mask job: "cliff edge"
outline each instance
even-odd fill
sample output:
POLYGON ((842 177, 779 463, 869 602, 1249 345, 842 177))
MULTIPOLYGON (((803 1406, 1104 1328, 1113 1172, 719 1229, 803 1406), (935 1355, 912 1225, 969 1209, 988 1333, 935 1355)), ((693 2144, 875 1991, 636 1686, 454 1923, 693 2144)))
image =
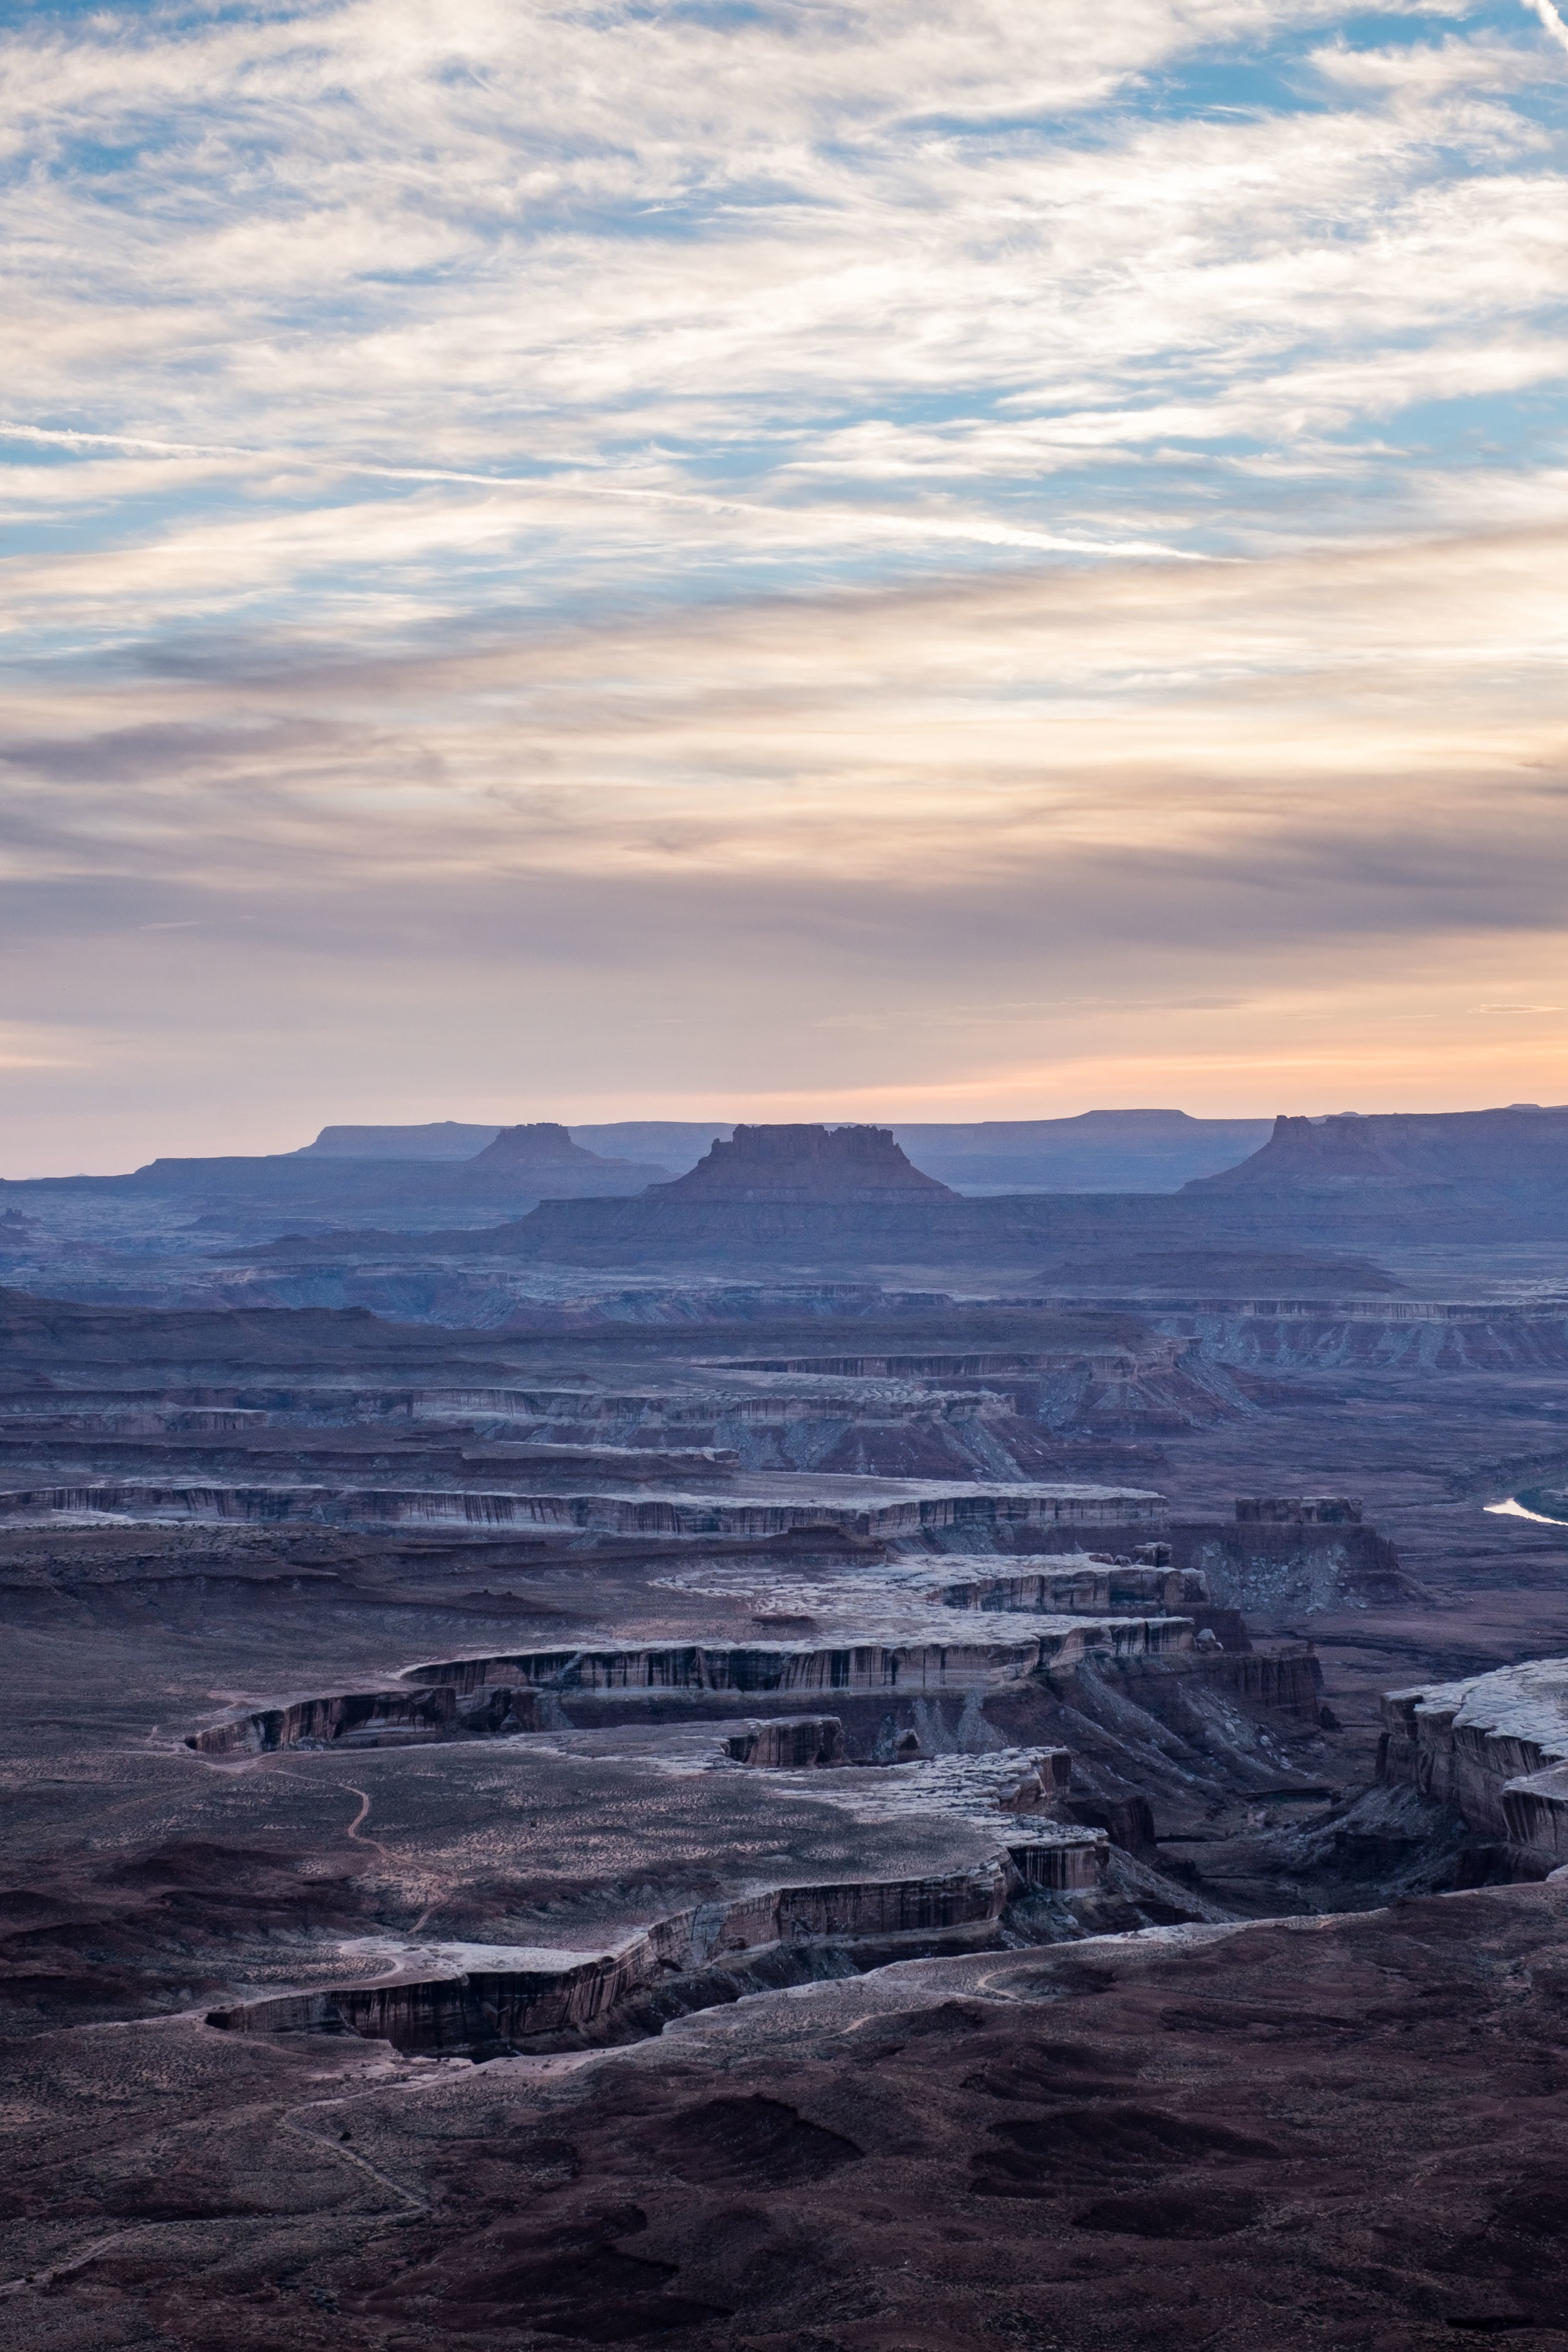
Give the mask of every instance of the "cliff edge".
POLYGON ((1266 1146, 1238 1166, 1189 1181, 1183 1189, 1184 1197, 1283 1192, 1383 1200, 1391 1194, 1470 1194, 1568 1209, 1568 1107, 1516 1106, 1472 1113, 1341 1115, 1321 1119, 1280 1116, 1266 1146))
POLYGON ((912 1196, 948 1200, 955 1198, 950 1188, 913 1167, 889 1130, 869 1125, 837 1128, 806 1125, 737 1126, 731 1142, 716 1139, 706 1157, 694 1169, 668 1185, 651 1188, 662 1202, 700 1205, 709 1202, 839 1203, 907 1202, 912 1196))

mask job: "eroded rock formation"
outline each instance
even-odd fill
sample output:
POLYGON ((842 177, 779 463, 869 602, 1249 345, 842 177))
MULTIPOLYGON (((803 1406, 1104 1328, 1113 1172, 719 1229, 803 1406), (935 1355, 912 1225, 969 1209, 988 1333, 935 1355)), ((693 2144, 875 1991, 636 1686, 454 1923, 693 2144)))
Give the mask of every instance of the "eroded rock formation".
POLYGON ((123 1482, 46 1486, 0 1493, 0 1518, 88 1514, 268 1523, 304 1519, 339 1525, 575 1529, 626 1536, 725 1536, 756 1539, 810 1530, 881 1540, 946 1536, 954 1530, 1006 1547, 1020 1530, 1097 1530, 1133 1538, 1164 1526, 1164 1498, 1149 1490, 1013 1484, 950 1486, 932 1481, 824 1480, 813 1494, 802 1480, 736 1492, 727 1485, 718 1493, 574 1493, 409 1487, 165 1486, 123 1482))
POLYGON ((683 1202, 716 1200, 786 1203, 850 1202, 862 1204, 904 1201, 912 1196, 954 1199, 949 1188, 912 1166, 889 1129, 866 1125, 830 1129, 818 1125, 736 1126, 730 1142, 716 1138, 707 1156, 686 1174, 659 1190, 666 1199, 683 1202))
POLYGON ((1404 1570, 1395 1546, 1363 1520, 1361 1502, 1342 1496, 1238 1497, 1234 1522, 1173 1522, 1171 1530, 1172 1552, 1178 1564, 1201 1571, 1215 1600, 1225 1606, 1279 1616, 1283 1610, 1319 1612, 1346 1607, 1383 1606, 1426 1598, 1420 1584, 1404 1570))
POLYGON ((542 1180, 560 1170, 598 1170, 613 1164, 576 1143, 563 1126, 553 1122, 534 1122, 501 1128, 491 1140, 464 1164, 479 1177, 500 1168, 537 1171, 542 1180))
POLYGON ((674 1914, 601 1955, 497 1953, 494 1961, 364 1985, 349 1984, 233 2005, 209 2013, 208 2025, 238 2032, 353 2032, 413 2052, 566 2046, 647 2032, 648 2021, 635 2011, 638 1998, 657 1990, 666 1997, 652 2014, 656 2028, 666 2017, 729 2001, 763 1983, 806 1979, 818 1973, 826 1949, 841 1955, 845 1972, 931 1951, 958 1951, 992 1940, 1011 1895, 1025 1888, 1059 1892, 1092 1886, 1104 1877, 1108 1847, 1103 1832, 1047 1825, 976 1869, 938 1876, 781 1887, 674 1914))
POLYGON ((1457 1682, 1389 1693, 1383 1703, 1387 1729, 1380 1745, 1379 1778, 1409 1785, 1458 1810, 1469 1826, 1496 1837, 1519 1876, 1540 1876, 1568 1863, 1568 1659, 1535 1661, 1457 1682))
POLYGON ((952 1641, 938 1638, 852 1642, 642 1644, 613 1644, 433 1663, 408 1669, 408 1681, 475 1691, 504 1683, 565 1694, 639 1691, 701 1694, 817 1691, 924 1693, 1006 1687, 1052 1669, 1065 1670, 1088 1658, 1132 1659, 1180 1656, 1193 1648, 1192 1620, 1174 1616, 1075 1618, 1063 1616, 1007 1639, 952 1641))
POLYGON ((1201 1569, 1127 1562, 1106 1563, 1083 1555, 1040 1562, 1019 1560, 1005 1573, 988 1573, 944 1582, 934 1591, 945 1607, 988 1612, 1100 1613, 1169 1611, 1179 1612, 1208 1601, 1206 1580, 1201 1569))
POLYGON ((384 1747, 428 1740, 510 1736, 537 1727, 538 1709, 535 1693, 527 1687, 491 1686, 461 1692, 450 1685, 417 1689, 403 1687, 304 1699, 246 1714, 187 1737, 184 1745, 202 1755, 219 1759, 266 1754, 288 1748, 384 1747))
POLYGON ((732 1761, 762 1769, 796 1769, 836 1766, 847 1761, 842 1723, 837 1717, 795 1717, 749 1722, 729 1736, 725 1746, 732 1761))

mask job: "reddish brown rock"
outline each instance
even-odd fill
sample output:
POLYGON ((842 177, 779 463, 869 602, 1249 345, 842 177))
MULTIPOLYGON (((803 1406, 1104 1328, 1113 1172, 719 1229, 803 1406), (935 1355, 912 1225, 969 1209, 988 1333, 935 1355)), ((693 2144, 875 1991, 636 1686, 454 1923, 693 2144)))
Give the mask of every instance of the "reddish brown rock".
POLYGON ((836 1717, 795 1717, 752 1722, 728 1738, 728 1753, 734 1761, 762 1769, 799 1769, 828 1767, 845 1762, 847 1754, 841 1720, 836 1717))

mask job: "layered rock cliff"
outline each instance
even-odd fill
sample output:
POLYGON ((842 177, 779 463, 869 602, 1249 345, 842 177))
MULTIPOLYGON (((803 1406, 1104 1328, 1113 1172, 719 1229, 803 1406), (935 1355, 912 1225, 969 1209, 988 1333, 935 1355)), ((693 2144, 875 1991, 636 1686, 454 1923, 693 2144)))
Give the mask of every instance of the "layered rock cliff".
POLYGON ((1064 1617, 1046 1619, 1009 1638, 952 1640, 937 1637, 896 1641, 728 1643, 613 1644, 437 1662, 410 1668, 406 1679, 419 1685, 451 1685, 465 1692, 502 1685, 577 1694, 637 1691, 710 1693, 985 1690, 1020 1684, 1046 1670, 1067 1669, 1090 1656, 1110 1660, 1176 1656, 1193 1648, 1192 1620, 1163 1616, 1064 1617))
POLYGON ((761 1769, 823 1769, 847 1761, 841 1719, 830 1717, 795 1717, 748 1722, 727 1738, 726 1749, 731 1760, 761 1769))
POLYGON ((1517 1875, 1536 1878, 1568 1863, 1568 1658, 1532 1661, 1471 1678, 1389 1693, 1382 1704, 1387 1728, 1380 1744, 1379 1778, 1408 1785, 1458 1811, 1469 1826, 1498 1839, 1517 1875))
POLYGON ((965 1578, 942 1583, 935 1592, 946 1607, 985 1612, 1052 1612, 1089 1613, 1151 1611, 1180 1611, 1205 1603, 1209 1596, 1202 1571, 1163 1564, 1100 1562, 1087 1556, 1056 1564, 1017 1563, 1016 1572, 965 1578))
POLYGON ((787 1203, 847 1202, 865 1205, 918 1198, 954 1199, 949 1188, 912 1166, 889 1129, 866 1125, 833 1129, 811 1125, 736 1126, 730 1142, 716 1139, 708 1154, 692 1171, 658 1191, 664 1202, 681 1206, 718 1202, 787 1203))
POLYGON ((813 1949, 837 1948, 850 1968, 990 1942, 1011 1895, 1023 1886, 1056 1891, 1091 1887, 1104 1876, 1109 1842, 1094 1829, 1045 1826, 1018 1846, 1021 1868, 1006 1848, 975 1869, 934 1876, 779 1887, 676 1913, 602 1954, 578 1955, 550 1950, 495 1954, 493 1962, 241 2003, 208 2013, 208 2025, 237 2032, 351 2032, 417 2052, 563 2046, 615 2037, 647 2024, 626 2016, 639 1996, 662 1991, 666 2015, 728 2001, 752 1987, 748 1978, 774 1954, 784 1963, 767 1971, 772 1981, 799 1980, 814 1974, 813 1949))
POLYGON ((1188 1182, 1181 1198, 1277 1198, 1365 1215, 1419 1217, 1424 1230, 1480 1213, 1500 1232, 1512 1223, 1533 1231, 1568 1233, 1568 1107, 1516 1106, 1471 1113, 1343 1115, 1319 1119, 1281 1116, 1265 1147, 1237 1167, 1188 1182))
POLYGON ((994 1538, 1000 1549, 1022 1531, 1060 1530, 1074 1546, 1084 1529, 1152 1533, 1164 1526, 1164 1498, 1150 1490, 1012 1486, 942 1487, 933 1482, 844 1481, 834 1498, 785 1500, 783 1485, 750 1494, 529 1493, 429 1488, 351 1488, 101 1483, 20 1489, 0 1494, 0 1518, 35 1519, 59 1514, 271 1523, 303 1520, 342 1525, 582 1530, 625 1536, 726 1536, 762 1538, 812 1529, 860 1538, 994 1538))
POLYGON ((535 1692, 524 1687, 488 1687, 468 1693, 447 1686, 412 1689, 405 1685, 396 1688, 301 1699, 235 1717, 186 1738, 184 1745, 205 1757, 232 1758, 272 1753, 288 1748, 385 1747, 428 1740, 509 1736, 537 1727, 538 1709, 535 1692))
POLYGON ((1391 1605, 1426 1598, 1422 1586, 1404 1570, 1395 1546, 1363 1520, 1361 1503, 1343 1496, 1272 1497, 1238 1497, 1234 1522, 1175 1522, 1171 1528, 1172 1556, 1182 1567, 1200 1571, 1216 1603, 1279 1620, 1283 1613, 1391 1605))

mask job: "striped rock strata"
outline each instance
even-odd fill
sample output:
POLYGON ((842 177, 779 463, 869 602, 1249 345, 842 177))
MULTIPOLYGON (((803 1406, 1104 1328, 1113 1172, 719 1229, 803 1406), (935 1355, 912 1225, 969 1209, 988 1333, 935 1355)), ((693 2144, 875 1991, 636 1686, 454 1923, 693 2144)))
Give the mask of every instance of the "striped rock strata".
POLYGON ((441 1970, 265 1999, 211 2011, 206 2022, 224 2031, 248 2032, 352 2032, 410 2051, 513 2048, 548 2037, 599 2038, 640 1994, 676 1991, 676 2010, 709 2007, 735 1998, 758 1963, 795 1959, 796 1969, 775 1968, 778 1981, 811 1974, 810 1948, 849 1948, 847 1957, 867 1966, 930 1950, 960 1951, 991 1940, 1011 1895, 1027 1887, 1064 1891, 1094 1886, 1104 1875, 1108 1846, 1102 1832, 1050 1826, 970 1871, 895 1880, 778 1887, 675 1913, 598 1955, 533 1949, 462 1952, 441 1970), (671 1986, 675 1975, 692 1979, 680 1991, 671 1986))
POLYGON ((409 1668, 406 1679, 418 1684, 452 1684, 470 1691, 505 1681, 563 1691, 684 1690, 694 1692, 943 1690, 1001 1687, 1094 1657, 1121 1659, 1179 1655, 1193 1648, 1193 1621, 1176 1617, 1064 1617, 1045 1619, 1008 1638, 956 1640, 926 1628, 904 1640, 822 1643, 609 1644, 438 1662, 409 1668))
POLYGON ((1049 1618, 1011 1639, 952 1642, 942 1637, 861 1643, 608 1644, 438 1662, 409 1668, 396 1686, 366 1693, 301 1697, 224 1720, 187 1736, 184 1745, 208 1758, 230 1758, 300 1746, 405 1744, 414 1739, 503 1736, 539 1727, 536 1693, 579 1697, 629 1693, 683 1696, 897 1692, 905 1696, 1007 1688, 1052 1669, 1069 1671, 1080 1663, 1184 1656, 1193 1649, 1190 1618, 1049 1618))
POLYGON ((1568 1658, 1532 1661, 1460 1681, 1389 1693, 1382 1702, 1387 1729, 1380 1741, 1379 1777, 1393 1782, 1406 1782, 1458 1811, 1471 1827, 1486 1832, 1506 1845, 1510 1864, 1521 1876, 1540 1876, 1568 1864, 1568 1658))
POLYGON ((28 1518, 106 1513, 121 1517, 272 1522, 300 1520, 339 1525, 424 1525, 568 1530, 637 1536, 719 1535, 758 1539, 804 1530, 873 1538, 914 1538, 960 1528, 999 1534, 1020 1528, 1117 1527, 1158 1531, 1164 1522, 1164 1497, 1146 1490, 1009 1485, 953 1486, 932 1481, 835 1482, 850 1493, 791 1499, 782 1477, 777 1490, 749 1494, 529 1493, 446 1488, 374 1488, 103 1483, 50 1486, 0 1494, 0 1517, 28 1518))

